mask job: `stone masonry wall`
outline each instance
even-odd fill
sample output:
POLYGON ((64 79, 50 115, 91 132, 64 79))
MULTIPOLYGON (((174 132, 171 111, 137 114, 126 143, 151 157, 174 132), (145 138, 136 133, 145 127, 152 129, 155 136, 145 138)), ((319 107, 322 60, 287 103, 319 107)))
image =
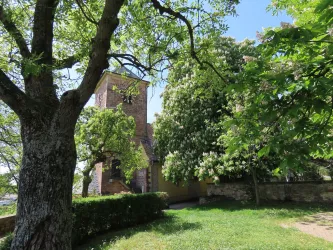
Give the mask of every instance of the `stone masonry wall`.
MULTIPOLYGON (((270 183, 263 183, 259 184, 260 199, 265 200, 287 201, 308 202, 314 202, 333 203, 333 182, 299 182, 287 183, 274 182, 270 183)), ((226 198, 238 200, 248 200, 253 199, 253 187, 247 184, 243 183, 224 183, 219 185, 209 184, 207 190, 208 196, 223 196, 226 198)))
POLYGON ((259 186, 260 198, 264 200, 271 200, 290 201, 313 202, 318 202, 333 203, 333 182, 315 182, 293 183, 264 183, 259 186))
POLYGON ((252 194, 251 188, 248 184, 244 183, 222 183, 224 184, 217 185, 213 184, 209 184, 207 187, 207 192, 208 196, 222 196, 226 198, 226 199, 243 200, 248 200, 252 199, 253 195, 252 194))
POLYGON ((0 216, 0 236, 6 235, 7 233, 12 232, 13 232, 15 225, 15 215, 10 215, 8 216, 0 216))

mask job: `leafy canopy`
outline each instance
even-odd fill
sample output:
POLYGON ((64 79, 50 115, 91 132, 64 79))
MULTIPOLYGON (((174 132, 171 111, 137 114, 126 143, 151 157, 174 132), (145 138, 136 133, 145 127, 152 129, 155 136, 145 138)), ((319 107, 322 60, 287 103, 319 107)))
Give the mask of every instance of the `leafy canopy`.
POLYGON ((245 161, 238 156, 236 161, 232 159, 226 159, 224 155, 225 147, 219 140, 220 135, 227 131, 219 124, 227 117, 233 117, 234 101, 227 96, 225 90, 231 82, 236 82, 244 64, 243 55, 250 55, 255 54, 253 42, 246 40, 240 43, 229 37, 221 37, 213 43, 215 48, 207 51, 205 56, 213 61, 219 71, 225 74, 224 80, 215 74, 212 69, 203 72, 191 59, 177 61, 169 75, 170 83, 163 94, 163 109, 154 124, 154 136, 157 142, 156 146, 157 152, 164 163, 163 168, 163 173, 167 180, 178 182, 182 180, 188 181, 196 176, 202 179, 211 177, 218 183, 220 175, 235 175, 245 168, 245 161))
POLYGON ((135 170, 148 167, 148 162, 143 156, 144 151, 141 145, 137 147, 134 141, 132 140, 135 134, 135 122, 133 118, 126 115, 122 109, 122 105, 120 103, 115 110, 111 109, 105 109, 101 110, 94 107, 88 107, 84 109, 78 122, 76 128, 75 139, 77 147, 78 161, 86 163, 83 172, 90 173, 97 163, 104 162, 111 157, 120 160, 121 163, 119 167, 125 174, 126 179, 130 180, 135 170))
POLYGON ((280 170, 286 171, 290 168, 300 172, 305 163, 313 158, 332 158, 332 137, 333 121, 332 117, 333 103, 333 88, 331 83, 333 70, 333 60, 332 56, 333 48, 333 2, 324 0, 310 1, 293 0, 289 1, 281 0, 272 2, 271 9, 276 12, 286 10, 295 20, 294 24, 281 23, 281 27, 266 30, 263 34, 257 34, 261 43, 257 48, 260 56, 253 58, 248 58, 245 69, 240 76, 240 82, 231 86, 231 92, 240 100, 239 104, 242 108, 235 116, 224 123, 230 128, 229 134, 225 141, 231 152, 245 148, 252 144, 261 146, 257 156, 264 157, 272 153, 279 155, 283 159, 280 165, 280 170))

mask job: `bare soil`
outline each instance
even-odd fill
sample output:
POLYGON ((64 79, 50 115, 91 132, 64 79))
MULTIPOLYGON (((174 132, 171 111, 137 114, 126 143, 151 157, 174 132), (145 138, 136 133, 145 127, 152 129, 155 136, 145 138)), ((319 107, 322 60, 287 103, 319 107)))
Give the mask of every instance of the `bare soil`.
MULTIPOLYGON (((326 213, 320 213, 302 218, 302 219, 294 224, 293 227, 295 227, 301 231, 308 234, 318 237, 322 238, 328 241, 333 242, 333 212, 330 212, 326 213)), ((284 226, 286 225, 281 225, 284 226)))

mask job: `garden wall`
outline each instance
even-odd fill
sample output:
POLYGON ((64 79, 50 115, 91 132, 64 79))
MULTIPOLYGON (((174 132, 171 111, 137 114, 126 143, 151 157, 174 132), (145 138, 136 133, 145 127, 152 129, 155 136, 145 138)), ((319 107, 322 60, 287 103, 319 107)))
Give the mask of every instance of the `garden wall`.
POLYGON ((15 224, 15 215, 9 215, 7 216, 0 216, 0 236, 6 235, 8 232, 12 232, 14 230, 15 224))
MULTIPOLYGON (((333 182, 271 182, 269 183, 263 183, 259 184, 259 188, 260 198, 263 200, 290 201, 305 202, 314 202, 333 203, 333 182)), ((223 196, 224 198, 238 200, 248 200, 253 199, 254 195, 253 188, 250 184, 244 183, 224 183, 219 185, 210 184, 207 189, 208 196, 223 196)))

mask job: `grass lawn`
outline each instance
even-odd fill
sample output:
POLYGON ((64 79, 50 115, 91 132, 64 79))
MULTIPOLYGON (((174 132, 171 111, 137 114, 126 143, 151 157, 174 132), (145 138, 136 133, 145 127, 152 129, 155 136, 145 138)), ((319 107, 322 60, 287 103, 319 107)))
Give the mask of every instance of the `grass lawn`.
POLYGON ((107 234, 96 237, 85 245, 80 246, 76 249, 92 249, 96 250, 117 249, 138 249, 142 250, 175 249, 183 250, 188 249, 256 249, 275 250, 279 249, 283 250, 310 249, 333 249, 333 244, 322 239, 305 234, 293 228, 282 228, 280 224, 289 224, 315 213, 327 211, 333 211, 333 206, 326 206, 302 204, 290 204, 268 205, 257 208, 252 204, 243 204, 239 202, 231 202, 229 201, 216 203, 204 206, 199 206, 181 210, 170 210, 166 212, 166 217, 149 224, 116 232, 111 232, 107 234))

